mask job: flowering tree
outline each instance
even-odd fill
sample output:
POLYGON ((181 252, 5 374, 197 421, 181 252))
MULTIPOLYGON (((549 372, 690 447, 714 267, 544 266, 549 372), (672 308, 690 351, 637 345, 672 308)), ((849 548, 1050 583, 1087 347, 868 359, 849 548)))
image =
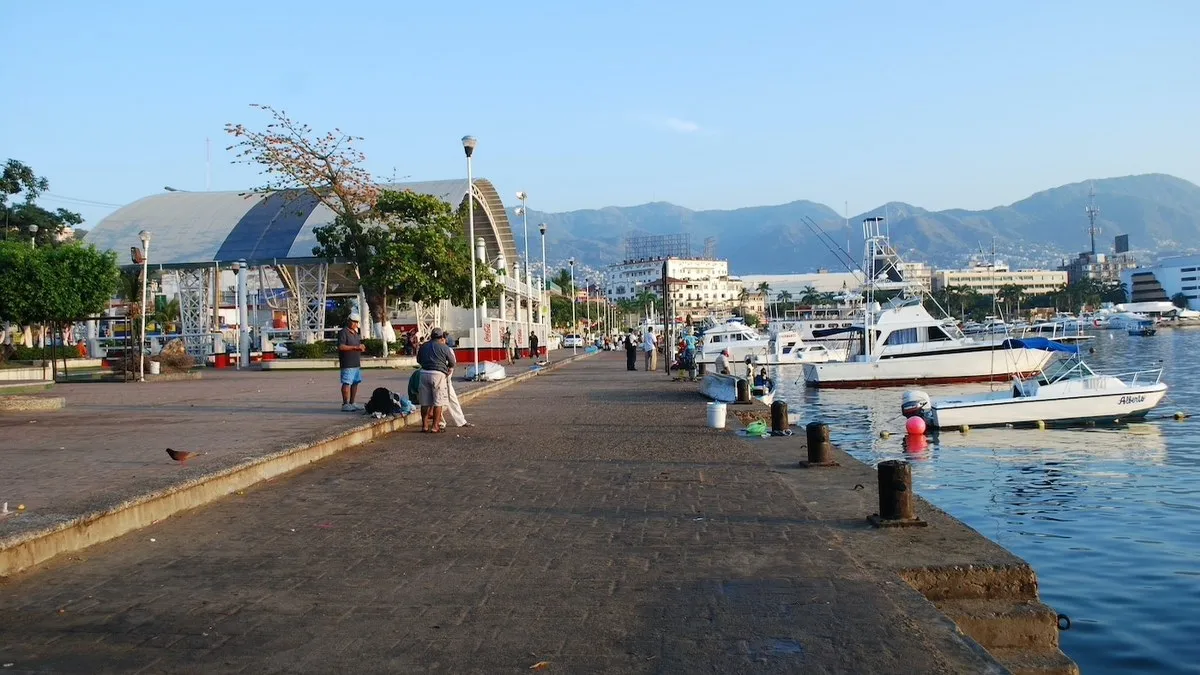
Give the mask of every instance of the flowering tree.
MULTIPOLYGON (((333 246, 326 242, 314 249, 314 255, 345 260, 356 266, 361 276, 371 266, 372 241, 368 231, 380 190, 369 172, 362 165, 366 156, 354 146, 362 138, 347 134, 338 129, 322 134, 315 133, 310 126, 294 121, 283 111, 270 106, 254 104, 250 106, 265 112, 273 119, 259 132, 240 124, 226 124, 226 130, 235 140, 228 150, 235 152, 235 162, 258 165, 266 181, 258 190, 292 192, 295 196, 310 195, 335 213, 334 227, 339 231, 333 246)), ((385 288, 371 285, 371 278, 364 276, 361 280, 373 323, 380 324, 385 320, 384 303, 385 288)))

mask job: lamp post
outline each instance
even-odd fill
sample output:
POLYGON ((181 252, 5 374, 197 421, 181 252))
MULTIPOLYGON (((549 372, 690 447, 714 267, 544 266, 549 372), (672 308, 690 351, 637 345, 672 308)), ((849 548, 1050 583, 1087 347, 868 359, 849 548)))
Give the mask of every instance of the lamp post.
MULTIPOLYGON (((472 335, 473 357, 477 378, 479 373, 479 355, 478 342, 481 331, 477 293, 476 268, 476 260, 473 256, 471 266, 471 293, 473 317, 473 330, 472 335)), ((473 152, 476 146, 476 139, 468 135, 461 139, 467 162, 468 192, 468 216, 469 240, 475 242, 475 236, 473 218, 473 207, 474 197, 473 192, 472 159, 473 152)))
POLYGON ((31 236, 31 247, 36 249, 36 235, 39 230, 39 226, 35 224, 31 224, 28 228, 31 236))
MULTIPOLYGON (((528 196, 526 192, 520 190, 516 195, 521 202, 520 213, 521 211, 524 237, 524 257, 525 273, 526 293, 530 295, 527 299, 528 304, 527 313, 527 330, 526 341, 532 333, 532 319, 531 270, 529 255, 528 229, 526 201, 528 196)), ((518 355, 520 352, 520 347, 518 346, 518 355)), ((532 354, 530 358, 535 358, 532 354)))
POLYGON ((573 257, 569 259, 569 265, 571 276, 571 289, 572 329, 572 333, 575 334, 576 339, 572 344, 573 355, 577 353, 577 344, 581 339, 577 332, 576 305, 577 296, 574 278, 574 269, 575 261, 573 257))
POLYGON ((146 322, 146 313, 148 277, 148 253, 152 234, 147 230, 141 230, 138 235, 141 242, 143 251, 142 274, 142 287, 141 294, 139 343, 136 348, 139 361, 139 382, 145 382, 145 361, 143 350, 145 340, 146 322))
POLYGON ((551 316, 550 308, 547 303, 548 297, 547 285, 548 275, 546 260, 546 224, 542 222, 539 226, 541 237, 542 263, 540 306, 542 311, 546 313, 547 324, 551 316))
POLYGON ((238 368, 248 368, 250 363, 249 348, 248 317, 247 282, 249 270, 246 260, 242 259, 234 263, 231 267, 235 274, 237 281, 237 297, 236 297, 239 327, 238 332, 238 368))

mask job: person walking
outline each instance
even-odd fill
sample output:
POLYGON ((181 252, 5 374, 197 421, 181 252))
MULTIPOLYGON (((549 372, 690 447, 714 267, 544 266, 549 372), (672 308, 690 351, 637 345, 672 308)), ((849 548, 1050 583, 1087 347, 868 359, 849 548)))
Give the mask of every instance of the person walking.
POLYGON ((505 354, 505 359, 507 364, 513 364, 511 345, 512 339, 511 331, 506 327, 501 336, 502 347, 505 354))
POLYGON ((362 381, 361 370, 361 354, 366 348, 362 345, 359 329, 360 317, 356 311, 350 315, 346 326, 340 331, 337 344, 340 374, 342 405, 342 412, 352 412, 364 410, 354 403, 359 385, 362 381))
POLYGON ((637 347, 633 331, 631 331, 624 336, 624 346, 626 353, 627 371, 636 371, 636 361, 637 347))
POLYGON ((432 433, 440 432, 444 410, 449 404, 449 379, 452 375, 456 363, 453 351, 447 346, 445 333, 439 328, 434 328, 431 332, 429 341, 422 345, 418 351, 417 361, 421 368, 421 381, 419 391, 423 432, 432 433))
POLYGON ((656 353, 657 345, 653 327, 649 326, 643 338, 642 349, 644 353, 644 371, 650 371, 656 369, 656 353))
POLYGON ((529 337, 530 351, 530 356, 533 361, 538 361, 539 357, 538 346, 539 348, 539 339, 536 332, 531 332, 529 337))

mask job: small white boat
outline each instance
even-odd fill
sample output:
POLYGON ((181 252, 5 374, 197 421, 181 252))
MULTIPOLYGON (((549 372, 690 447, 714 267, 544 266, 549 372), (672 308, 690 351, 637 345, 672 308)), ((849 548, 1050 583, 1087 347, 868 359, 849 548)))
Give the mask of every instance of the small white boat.
POLYGON ((1013 378, 1012 387, 1004 391, 931 401, 923 391, 908 391, 903 395, 901 409, 905 416, 923 416, 931 428, 974 427, 1047 423, 1117 422, 1143 417, 1161 402, 1167 391, 1167 384, 1160 382, 1162 368, 1119 375, 1096 374, 1078 355, 1078 348, 1037 338, 1023 341, 1026 347, 1073 354, 1038 377, 1027 379, 1013 378))
POLYGON ((467 367, 466 372, 466 380, 492 381, 498 381, 506 378, 506 371, 504 367, 496 362, 485 361, 480 364, 481 368, 478 368, 473 364, 467 367))
POLYGON ((1155 324, 1152 320, 1145 320, 1129 326, 1127 330, 1129 336, 1154 336, 1157 331, 1155 324))
POLYGON ((731 321, 708 328, 701 337, 696 360, 701 363, 712 364, 723 350, 729 350, 731 362, 745 362, 748 358, 753 364, 770 365, 779 365, 813 363, 821 363, 846 360, 846 350, 819 344, 805 344, 798 332, 789 330, 776 331, 766 337, 740 321, 731 321))

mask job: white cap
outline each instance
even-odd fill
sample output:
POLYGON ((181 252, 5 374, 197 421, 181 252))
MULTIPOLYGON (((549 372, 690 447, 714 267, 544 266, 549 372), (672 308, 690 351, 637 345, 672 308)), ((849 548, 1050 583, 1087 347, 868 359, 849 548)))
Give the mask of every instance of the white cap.
POLYGON ((349 321, 356 322, 360 322, 361 320, 360 314, 357 312, 352 312, 349 317, 349 321))

